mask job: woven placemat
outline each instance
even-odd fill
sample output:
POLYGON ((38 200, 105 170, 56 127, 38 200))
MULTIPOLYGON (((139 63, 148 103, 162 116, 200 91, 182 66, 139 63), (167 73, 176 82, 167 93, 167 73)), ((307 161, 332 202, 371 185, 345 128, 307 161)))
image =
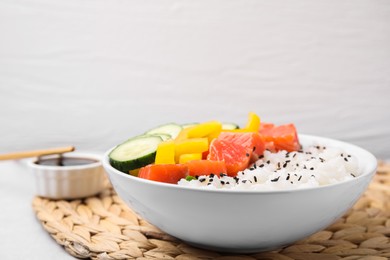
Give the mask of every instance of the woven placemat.
POLYGON ((297 259, 313 259, 317 260, 328 259, 390 259, 390 165, 380 162, 377 173, 365 194, 346 215, 326 229, 292 245, 276 251, 244 255, 227 254, 204 250, 192 247, 164 233, 139 217, 124 204, 108 185, 104 192, 94 197, 90 197, 83 200, 55 201, 37 197, 33 201, 33 207, 37 217, 47 232, 70 254, 79 258, 102 259, 176 259, 180 260, 193 259, 218 259, 222 260, 237 259, 278 259, 282 260, 297 259))

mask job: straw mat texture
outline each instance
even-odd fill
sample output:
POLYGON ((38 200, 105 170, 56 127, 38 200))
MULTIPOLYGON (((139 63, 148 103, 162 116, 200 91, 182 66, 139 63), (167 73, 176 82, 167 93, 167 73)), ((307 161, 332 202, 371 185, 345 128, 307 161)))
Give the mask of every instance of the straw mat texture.
POLYGON ((57 201, 36 197, 33 201, 33 207, 37 217, 46 231, 70 254, 79 258, 96 259, 176 259, 180 260, 195 259, 218 259, 222 260, 239 259, 272 259, 289 260, 293 259, 304 260, 310 259, 317 260, 349 259, 378 260, 390 259, 390 165, 380 163, 377 174, 364 195, 346 215, 327 228, 295 244, 276 251, 242 255, 227 254, 194 248, 164 233, 140 218, 123 203, 110 187, 99 195, 81 200, 66 201, 62 200, 57 201))

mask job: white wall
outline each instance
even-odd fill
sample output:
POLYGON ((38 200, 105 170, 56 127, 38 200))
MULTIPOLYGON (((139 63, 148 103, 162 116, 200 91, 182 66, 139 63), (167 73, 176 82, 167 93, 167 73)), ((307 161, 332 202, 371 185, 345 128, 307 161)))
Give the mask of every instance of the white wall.
POLYGON ((266 121, 281 123, 294 122, 301 133, 320 135, 341 139, 365 147, 381 158, 390 158, 390 1, 384 0, 310 1, 216 0, 164 0, 160 1, 138 0, 0 0, 0 153, 28 149, 74 144, 78 149, 103 151, 130 137, 157 125, 171 121, 182 123, 216 119, 244 124, 248 111, 255 111, 266 121))

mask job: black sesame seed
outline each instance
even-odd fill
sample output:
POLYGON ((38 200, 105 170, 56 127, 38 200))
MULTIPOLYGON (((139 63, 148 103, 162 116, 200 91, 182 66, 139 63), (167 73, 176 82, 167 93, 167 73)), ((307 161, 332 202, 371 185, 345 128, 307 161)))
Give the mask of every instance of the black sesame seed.
POLYGON ((288 174, 286 178, 287 182, 290 178, 290 174, 288 174))
POLYGON ((222 173, 218 174, 220 175, 220 177, 228 176, 226 174, 222 173))
POLYGON ((214 178, 215 174, 211 173, 209 176, 210 178, 214 178))
POLYGON ((246 153, 246 157, 249 157, 249 153, 246 153))
POLYGON ((291 184, 294 184, 292 183, 294 182, 290 181, 291 184))
POLYGON ((326 159, 322 159, 324 158, 319 157, 320 161, 323 163, 325 160, 326 159))
POLYGON ((243 180, 240 182, 245 183, 247 182, 247 180, 243 180))
POLYGON ((226 182, 227 185, 231 184, 229 183, 231 182, 226 182))
POLYGON ((270 164, 270 160, 266 160, 268 161, 265 163, 270 164))
POLYGON ((298 181, 300 181, 302 177, 302 174, 298 179, 298 181))
POLYGON ((207 181, 206 180, 206 178, 202 178, 204 177, 197 179, 201 182, 207 181))
POLYGON ((347 163, 348 161, 348 160, 345 156, 344 159, 347 163))
POLYGON ((254 167, 250 167, 249 170, 252 171, 256 169, 254 167))
POLYGON ((347 157, 351 158, 350 157, 352 156, 348 154, 347 157))
POLYGON ((264 164, 259 165, 260 168, 263 168, 264 166, 264 164))
POLYGON ((283 168, 286 168, 287 164, 287 163, 286 161, 283 165, 283 168))
POLYGON ((223 186, 225 183, 225 182, 221 180, 220 182, 223 186))
POLYGON ((307 169, 306 165, 304 165, 303 169, 307 169))
POLYGON ((315 177, 315 175, 311 175, 311 177, 315 177))
POLYGON ((260 159, 264 158, 264 155, 260 155, 259 158, 260 159))
POLYGON ((352 173, 349 174, 353 177, 357 177, 352 173))
POLYGON ((198 179, 200 177, 197 175, 195 175, 195 178, 198 179))
POLYGON ((254 181, 257 182, 257 178, 258 177, 254 176, 254 181))
POLYGON ((313 166, 312 168, 311 166, 310 170, 314 170, 313 166))
POLYGON ((295 158, 297 154, 295 152, 293 155, 293 158, 295 158))
POLYGON ((280 176, 279 176, 276 178, 271 180, 271 182, 277 182, 279 180, 280 176))

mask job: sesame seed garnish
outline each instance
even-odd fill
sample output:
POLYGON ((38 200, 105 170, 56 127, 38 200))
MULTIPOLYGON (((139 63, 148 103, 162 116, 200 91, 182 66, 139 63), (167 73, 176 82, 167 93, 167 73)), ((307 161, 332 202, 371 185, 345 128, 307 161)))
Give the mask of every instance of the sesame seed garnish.
POLYGON ((206 180, 206 178, 202 178, 204 177, 197 179, 201 182, 207 181, 206 180))
POLYGON ((271 180, 271 182, 277 182, 279 180, 280 176, 279 176, 276 178, 271 180))
POLYGON ((246 153, 246 157, 249 157, 249 153, 246 153))
POLYGON ((263 168, 264 166, 264 164, 259 165, 260 168, 263 168))
POLYGON ((348 161, 348 160, 345 156, 344 159, 347 163, 348 161))
POLYGON ((223 186, 225 183, 222 179, 220 182, 223 186))
POLYGON ((352 173, 349 174, 353 177, 357 177, 352 173))
POLYGON ((302 177, 302 174, 298 179, 298 181, 300 181, 302 177))
POLYGON ((290 178, 290 174, 288 174, 286 178, 286 180, 289 180, 290 178))
POLYGON ((310 170, 314 170, 313 166, 312 168, 311 166, 310 170))
POLYGON ((258 177, 254 176, 254 181, 257 182, 257 178, 258 177))
POLYGON ((270 164, 270 160, 266 160, 268 161, 265 163, 270 164))

